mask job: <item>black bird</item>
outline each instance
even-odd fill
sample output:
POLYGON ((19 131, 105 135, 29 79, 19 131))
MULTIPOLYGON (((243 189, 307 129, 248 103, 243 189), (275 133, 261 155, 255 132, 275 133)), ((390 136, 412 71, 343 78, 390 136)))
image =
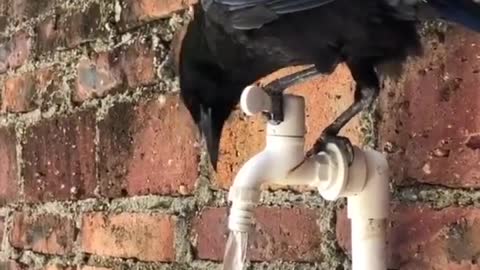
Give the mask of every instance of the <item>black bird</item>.
POLYGON ((434 10, 439 17, 464 24, 476 30, 480 30, 480 8, 470 0, 432 0, 428 2, 413 0, 211 0, 202 0, 194 6, 194 17, 188 26, 181 46, 179 62, 181 97, 205 137, 212 165, 216 169, 220 138, 224 123, 234 109, 244 88, 270 73, 288 66, 313 64, 317 73, 330 74, 339 63, 346 63, 356 83, 354 103, 323 131, 314 146, 307 155, 319 152, 326 141, 335 141, 352 155, 350 140, 338 136, 339 131, 357 114, 371 104, 378 95, 380 87, 376 69, 379 64, 393 61, 401 63, 410 55, 420 55, 421 47, 416 27, 421 10, 434 10))

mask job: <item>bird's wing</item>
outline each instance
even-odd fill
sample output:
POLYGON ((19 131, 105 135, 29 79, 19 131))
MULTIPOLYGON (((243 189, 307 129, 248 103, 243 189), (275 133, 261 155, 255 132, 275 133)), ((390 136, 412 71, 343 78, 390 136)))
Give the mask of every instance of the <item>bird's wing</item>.
POLYGON ((293 13, 315 8, 329 3, 336 0, 202 0, 202 7, 208 12, 209 9, 222 9, 229 13, 230 21, 233 28, 240 29, 253 29, 262 27, 265 24, 273 21, 284 14, 293 13))
POLYGON ((478 1, 472 0, 430 0, 429 4, 435 8, 443 19, 460 24, 471 29, 475 31, 480 32, 480 6, 478 1))

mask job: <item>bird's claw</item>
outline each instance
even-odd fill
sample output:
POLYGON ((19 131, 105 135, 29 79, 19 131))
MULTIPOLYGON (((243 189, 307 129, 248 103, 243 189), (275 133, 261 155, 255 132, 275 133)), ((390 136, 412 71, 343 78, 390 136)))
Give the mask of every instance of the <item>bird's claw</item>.
POLYGON ((354 151, 353 146, 348 138, 341 136, 335 135, 331 135, 327 132, 323 132, 322 134, 316 141, 310 150, 307 151, 304 158, 300 163, 289 171, 292 172, 299 168, 302 164, 312 156, 317 154, 323 151, 326 151, 326 145, 329 143, 333 143, 337 145, 342 152, 346 154, 347 160, 349 167, 353 163, 354 157, 354 151))
POLYGON ((354 151, 353 146, 348 138, 341 136, 336 135, 332 135, 327 132, 323 132, 321 136, 317 140, 309 151, 307 151, 306 156, 310 157, 311 156, 317 154, 322 151, 326 151, 326 146, 328 143, 332 143, 336 144, 343 153, 346 154, 347 160, 349 165, 353 164, 354 156, 354 151))

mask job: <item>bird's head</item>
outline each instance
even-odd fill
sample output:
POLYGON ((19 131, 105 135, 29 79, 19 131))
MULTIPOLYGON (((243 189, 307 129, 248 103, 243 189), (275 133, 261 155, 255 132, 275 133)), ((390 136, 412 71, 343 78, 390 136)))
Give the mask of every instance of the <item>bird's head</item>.
POLYGON ((179 55, 177 63, 178 65, 177 70, 180 80, 180 94, 183 101, 204 138, 206 142, 211 163, 216 171, 219 152, 220 140, 223 128, 226 121, 240 99, 242 87, 236 87, 228 78, 225 73, 215 61, 200 33, 194 24, 190 23, 186 29, 178 51, 179 55))

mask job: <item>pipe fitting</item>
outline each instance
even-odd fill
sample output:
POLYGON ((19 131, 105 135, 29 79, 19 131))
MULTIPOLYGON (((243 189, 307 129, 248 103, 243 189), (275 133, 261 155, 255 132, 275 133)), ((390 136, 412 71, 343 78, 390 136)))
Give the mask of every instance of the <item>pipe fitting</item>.
POLYGON ((243 187, 232 187, 229 192, 228 196, 228 200, 232 202, 228 223, 228 227, 231 231, 242 232, 250 232, 254 225, 254 214, 253 212, 254 208, 259 202, 261 193, 260 189, 254 189, 243 187))
MULTIPOLYGON (((261 186, 265 183, 273 183, 283 185, 305 185, 317 188, 321 196, 327 200, 335 200, 341 197, 348 197, 348 216, 352 221, 352 252, 353 270, 386 270, 385 252, 386 226, 386 219, 388 218, 390 197, 388 177, 389 169, 386 159, 381 153, 371 150, 363 151, 359 148, 354 146, 354 162, 349 166, 344 152, 334 143, 327 144, 325 151, 311 157, 293 172, 289 171, 295 167, 304 159, 305 136, 305 102, 303 97, 292 95, 283 95, 283 101, 284 121, 278 124, 267 124, 266 146, 264 150, 246 162, 236 176, 230 189, 228 199, 232 202, 228 224, 230 230, 236 232, 250 232, 254 225, 254 209, 260 200, 261 186)), ((250 115, 271 110, 272 104, 269 96, 260 88, 256 86, 250 86, 242 93, 241 102, 242 111, 250 115)))

